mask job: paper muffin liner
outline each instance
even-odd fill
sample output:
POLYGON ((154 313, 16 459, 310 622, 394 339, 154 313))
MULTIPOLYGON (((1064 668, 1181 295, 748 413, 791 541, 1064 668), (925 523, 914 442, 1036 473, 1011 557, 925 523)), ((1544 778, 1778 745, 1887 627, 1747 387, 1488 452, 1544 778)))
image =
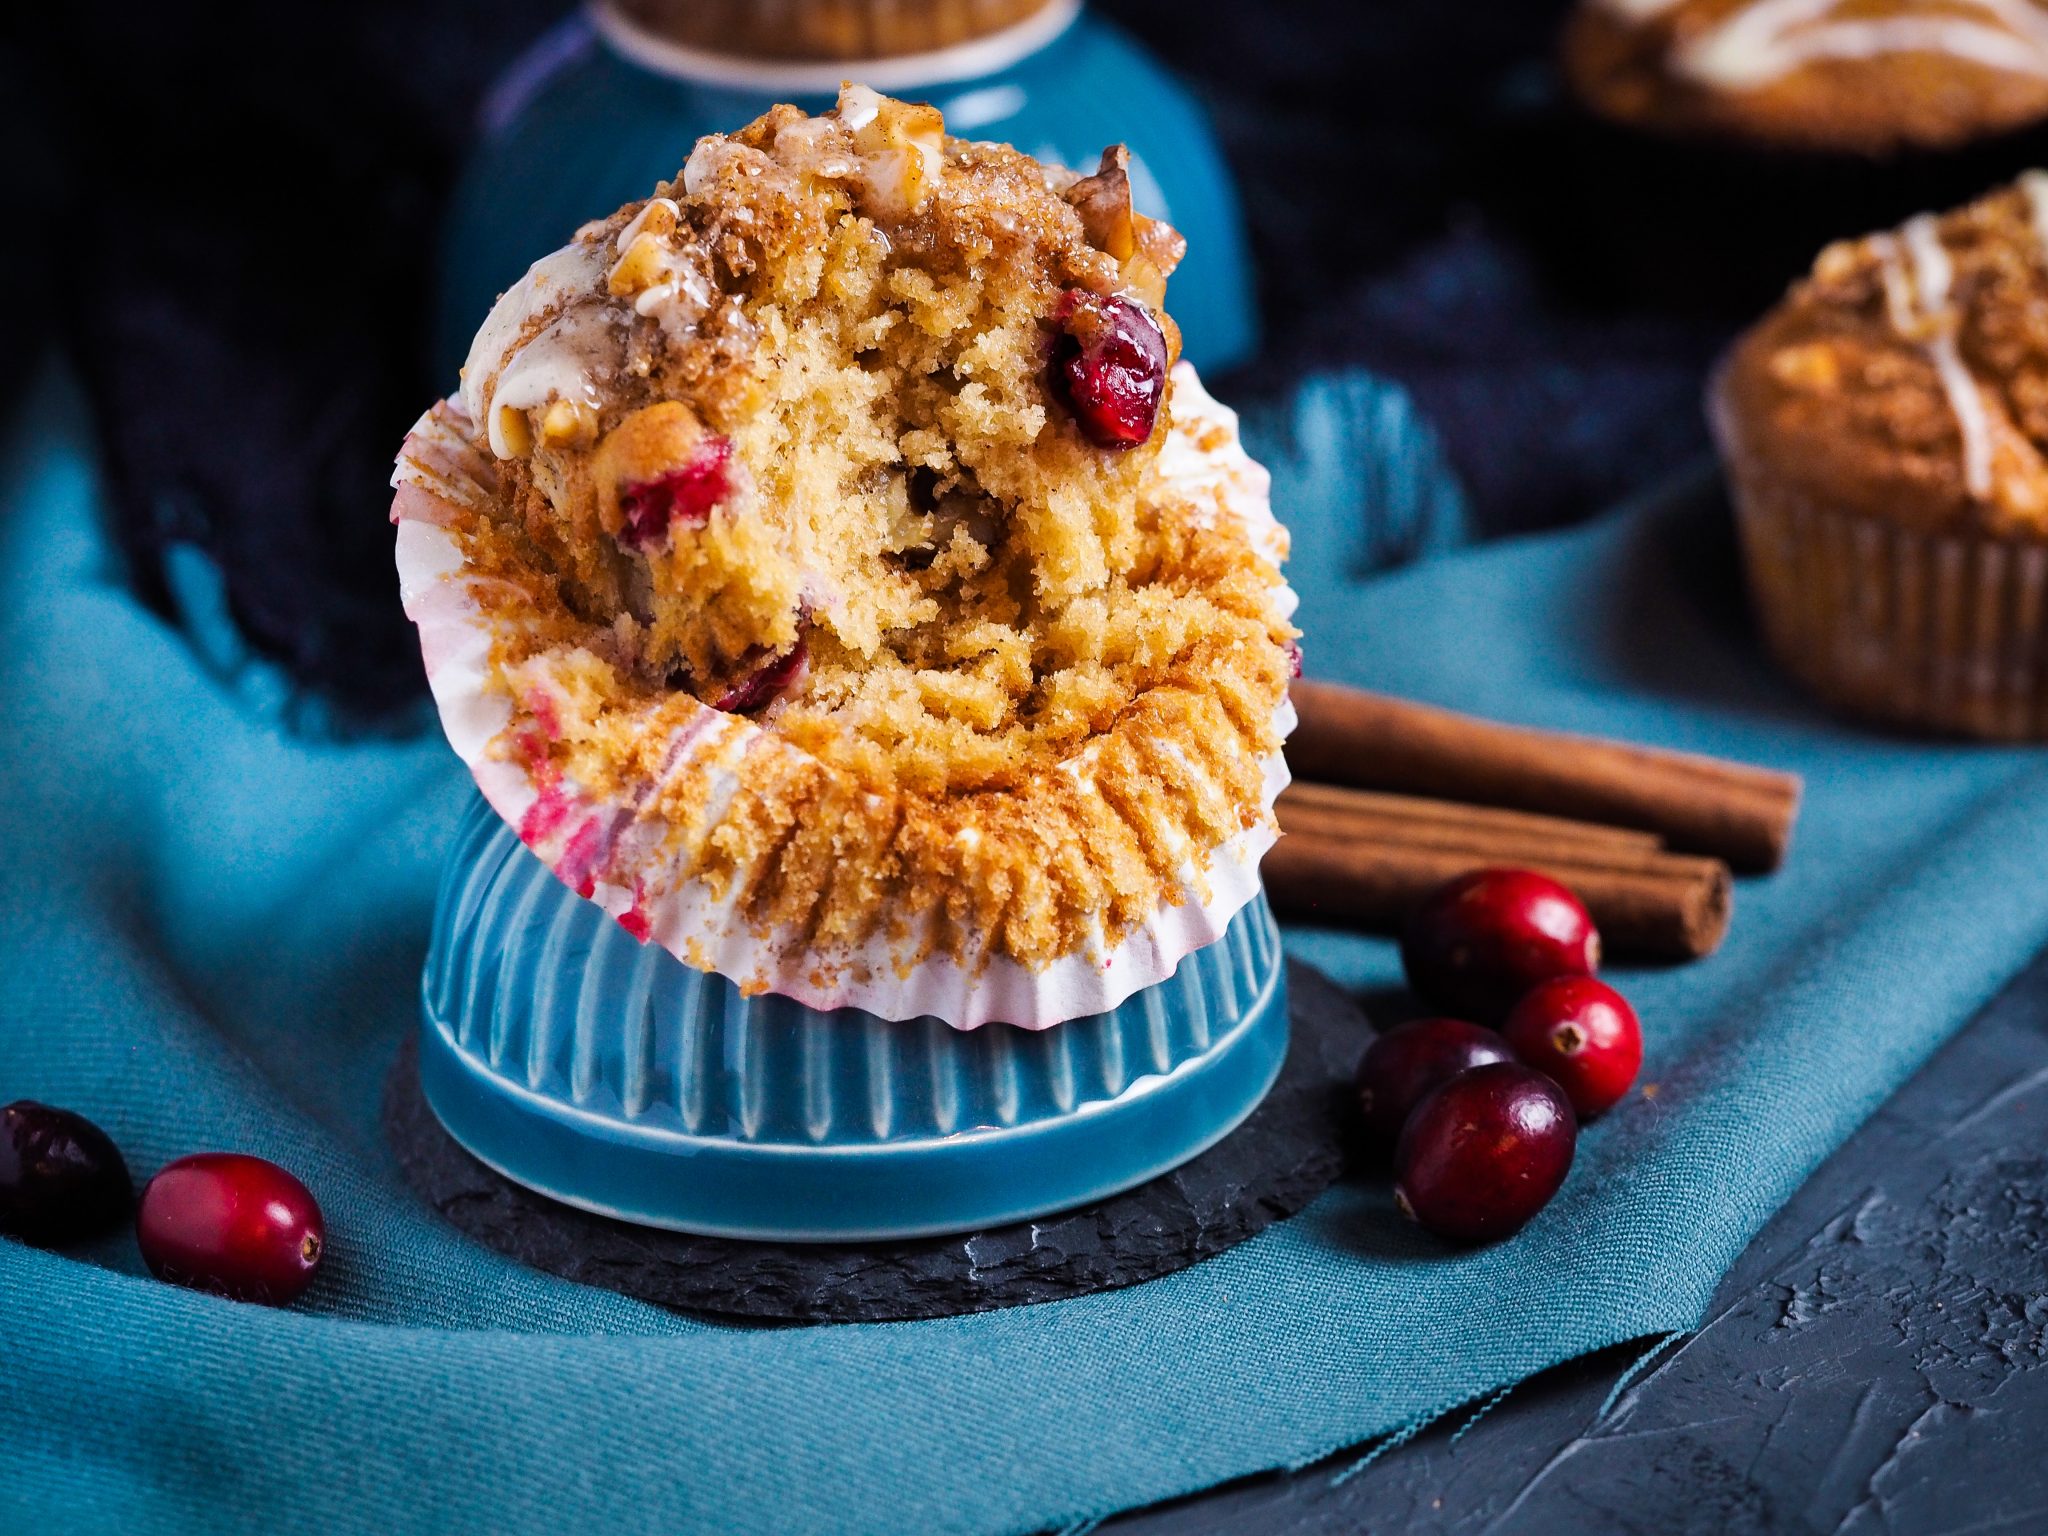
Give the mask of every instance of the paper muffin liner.
MULTIPOLYGON (((1289 777, 1278 750, 1264 759, 1260 817, 1208 854, 1190 847, 1180 867, 1178 897, 1113 942, 1105 934, 1044 965, 1028 966, 1001 954, 927 955, 921 934, 877 935, 821 964, 787 933, 760 928, 735 907, 747 869, 721 895, 701 879, 682 876, 669 825, 640 811, 669 776, 695 775, 709 785, 705 825, 722 817, 745 773, 760 771, 778 754, 803 759, 803 751, 748 719, 699 705, 672 731, 660 779, 602 796, 561 777, 541 783, 520 754, 497 750, 508 734, 540 723, 492 679, 492 652, 509 618, 488 615, 478 596, 491 579, 471 569, 448 524, 497 494, 495 467, 475 450, 459 399, 430 410, 407 438, 394 476, 397 567, 405 611, 419 629, 423 661, 446 735, 495 811, 567 886, 590 899, 637 937, 748 989, 778 992, 821 1011, 850 1006, 892 1021, 930 1016, 963 1030, 996 1020, 1033 1030, 1109 1010, 1171 974, 1182 958, 1216 940, 1259 889, 1258 863, 1277 836, 1271 805, 1289 777)), ((1158 459, 1158 476, 1196 500, 1235 512, 1276 565, 1286 550, 1286 532, 1271 515, 1268 475, 1241 447, 1235 413, 1213 400, 1185 361, 1175 368, 1170 435, 1158 459)), ((1283 739, 1294 723, 1292 707, 1283 699, 1274 722, 1283 739)), ((1282 614, 1292 614, 1297 598, 1282 581, 1275 594, 1282 614)), ((1085 774, 1088 747, 1059 770, 1085 774)))
POLYGON ((1879 517, 1827 505, 1783 484, 1733 449, 1723 413, 1716 412, 1751 592, 1769 647, 1786 668, 1823 699, 1871 720, 1988 740, 2048 740, 2048 543, 1978 534, 1920 532, 1879 517))

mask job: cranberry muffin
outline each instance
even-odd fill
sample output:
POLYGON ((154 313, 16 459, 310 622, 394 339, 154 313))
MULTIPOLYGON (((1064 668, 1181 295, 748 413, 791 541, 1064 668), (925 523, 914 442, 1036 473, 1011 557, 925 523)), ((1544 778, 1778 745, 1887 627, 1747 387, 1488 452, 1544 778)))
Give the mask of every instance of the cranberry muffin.
POLYGON ((1829 246, 1780 304, 1737 341, 1710 387, 1710 415, 1731 484, 1754 596, 1768 640, 1786 665, 1825 698, 1877 720, 1986 738, 2024 740, 2048 735, 2048 343, 2048 176, 2035 173, 1946 215, 1919 215, 1897 229, 1829 246))
POLYGON ((2048 12, 2032 0, 1583 0, 1567 27, 1562 58, 1574 90, 1596 113, 1629 127, 1778 148, 1883 156, 1906 149, 1941 150, 2005 133, 2048 117, 2048 12))
POLYGON ((701 140, 673 182, 581 230, 502 298, 475 338, 458 395, 427 414, 407 443, 396 480, 401 570, 445 723, 491 801, 563 878, 687 961, 819 1006, 1041 1024, 1111 1006, 1216 934, 1256 888, 1256 858, 1270 842, 1294 630, 1264 478, 1185 364, 1163 296, 1184 244, 1171 228, 1134 213, 1120 149, 1085 176, 946 134, 939 113, 850 86, 823 116, 780 106, 735 134, 701 140))

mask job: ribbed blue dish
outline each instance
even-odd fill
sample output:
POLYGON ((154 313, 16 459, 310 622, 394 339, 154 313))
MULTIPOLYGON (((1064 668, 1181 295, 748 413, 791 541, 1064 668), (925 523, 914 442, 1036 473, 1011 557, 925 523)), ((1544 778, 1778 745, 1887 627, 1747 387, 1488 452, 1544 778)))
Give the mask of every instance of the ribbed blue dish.
POLYGON ((775 994, 753 996, 632 939, 593 904, 568 891, 479 798, 462 826, 442 884, 423 984, 422 1082, 429 1102, 457 1142, 511 1179, 561 1201, 635 1222, 730 1237, 839 1242, 971 1230, 1083 1205, 1156 1176, 1202 1152, 1245 1118, 1269 1089, 1287 1049, 1287 1007, 1279 933, 1263 895, 1237 916, 1220 940, 1185 959, 1172 977, 1111 1011, 1035 1033, 996 1023, 964 1034, 934 1019, 892 1023, 854 1009, 822 1013, 775 994))

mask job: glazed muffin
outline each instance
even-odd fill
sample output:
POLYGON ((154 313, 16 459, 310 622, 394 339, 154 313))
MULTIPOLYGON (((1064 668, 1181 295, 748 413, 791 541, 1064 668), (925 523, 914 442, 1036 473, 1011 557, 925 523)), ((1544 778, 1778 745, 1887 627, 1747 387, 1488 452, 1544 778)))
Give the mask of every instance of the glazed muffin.
POLYGON ((593 8, 600 25, 615 38, 623 26, 647 38, 715 54, 760 59, 857 61, 886 59, 932 51, 983 38, 1051 11, 1071 15, 1072 0, 782 0, 765 5, 759 0, 602 0, 593 8))
POLYGON ((1920 209, 1953 205, 2048 159, 2048 10, 2030 0, 1581 0, 1566 21, 1559 51, 1567 89, 1548 111, 1535 110, 1502 150, 1499 180, 1504 216, 1523 227, 1553 286, 1590 307, 1648 308, 1702 322, 1723 337, 1770 304, 1822 246, 1847 232, 1892 226, 1920 209))
POLYGON ((1271 826, 1293 634, 1264 480, 1185 364, 1163 295, 1183 244, 1171 228, 1134 213, 1120 149, 1087 177, 945 134, 939 113, 850 86, 824 116, 780 106, 736 134, 701 140, 674 181, 583 230, 500 299, 472 346, 459 393, 414 429, 396 476, 401 568, 445 723, 491 801, 564 879, 690 962, 825 1006, 1035 1023, 1110 1006, 1215 934, 1250 894, 1271 826))
POLYGON ((2031 0, 1583 0, 1568 26, 1563 53, 1567 75, 1580 98, 1601 115, 1629 127, 1777 148, 1883 156, 1904 149, 1948 149, 2048 118, 2048 11, 2031 0))
POLYGON ((1786 665, 1825 698, 1877 720, 1987 738, 2038 739, 2048 730, 2048 272, 2048 176, 2037 173, 1944 216, 1919 215, 1896 230, 1829 246, 1778 306, 1736 342, 1711 385, 1710 416, 1729 475, 1757 609, 1771 645, 1786 665))

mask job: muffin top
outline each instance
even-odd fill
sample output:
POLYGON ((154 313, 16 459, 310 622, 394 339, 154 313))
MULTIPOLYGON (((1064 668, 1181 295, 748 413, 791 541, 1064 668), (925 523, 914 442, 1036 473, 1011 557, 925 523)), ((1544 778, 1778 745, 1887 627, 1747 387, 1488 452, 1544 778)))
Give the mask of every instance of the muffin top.
POLYGON ((1975 531, 2048 539, 2048 187, 2048 175, 2030 171, 2015 184, 1944 215, 1921 214, 1896 230, 1830 245, 1779 305, 1739 339, 1722 366, 1712 400, 1717 432, 1737 474, 1756 474, 1824 505, 1885 518, 1927 532, 1975 531))
MULTIPOLYGON (((1211 854, 1267 824, 1294 636, 1278 568, 1285 544, 1233 427, 1182 364, 1163 292, 1184 243, 1133 209, 1121 148, 1085 178, 1002 147, 947 137, 939 113, 850 86, 830 114, 778 107, 737 133, 700 140, 677 179, 580 232, 503 296, 475 339, 458 396, 424 418, 400 460, 398 518, 429 522, 454 541, 464 591, 491 635, 485 685, 510 706, 488 749, 539 796, 514 816, 530 843, 554 855, 594 817, 602 850, 633 849, 633 911, 658 913, 665 888, 699 887, 821 973, 885 933, 896 966, 936 953, 1038 964, 1116 939, 1200 889, 1211 854)), ((587 846, 570 861, 592 882, 627 880, 587 846)))
POLYGON ((1940 150, 2048 117, 2048 13, 2034 0, 1582 0, 1567 26, 1563 64, 1576 91, 1594 111, 1623 124, 1684 135, 1731 139, 1768 147, 1881 156, 1909 147, 1940 150))

